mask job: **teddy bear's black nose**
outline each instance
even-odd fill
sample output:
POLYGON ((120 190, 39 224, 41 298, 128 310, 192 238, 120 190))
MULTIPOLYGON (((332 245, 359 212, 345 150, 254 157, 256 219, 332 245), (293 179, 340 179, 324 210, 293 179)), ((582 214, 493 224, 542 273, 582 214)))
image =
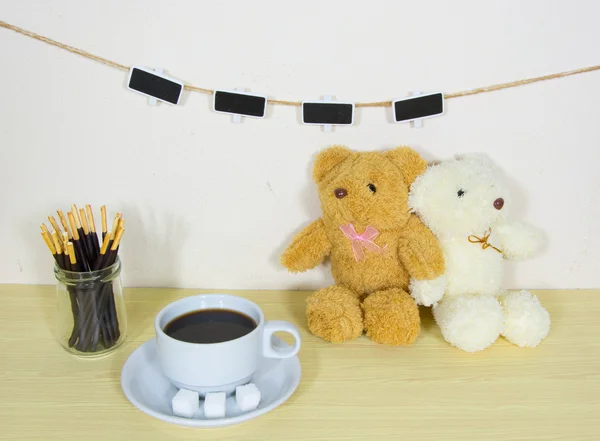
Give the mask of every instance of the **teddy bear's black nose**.
POLYGON ((347 196, 347 190, 342 188, 338 188, 334 190, 334 194, 336 198, 341 199, 347 196))
POLYGON ((499 198, 495 200, 493 204, 494 206, 497 210, 501 210, 503 207, 504 203, 504 199, 503 198, 499 198))

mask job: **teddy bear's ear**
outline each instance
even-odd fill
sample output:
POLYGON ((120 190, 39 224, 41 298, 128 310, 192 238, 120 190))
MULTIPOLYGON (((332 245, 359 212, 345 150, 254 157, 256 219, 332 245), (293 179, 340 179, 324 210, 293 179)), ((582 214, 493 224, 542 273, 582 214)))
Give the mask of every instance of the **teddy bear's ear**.
POLYGON ((352 151, 345 147, 341 146, 334 146, 320 152, 316 158, 313 170, 313 179, 318 183, 323 179, 326 174, 342 162, 352 154, 352 151))
POLYGON ((495 169, 495 165, 491 159, 487 154, 483 153, 465 153, 467 154, 458 155, 457 160, 470 165, 477 166, 481 168, 492 170, 495 169))
POLYGON ((414 150, 408 147, 399 147, 385 153, 385 156, 401 170, 404 176, 405 183, 410 186, 415 179, 421 174, 424 173, 427 167, 427 162, 414 150))

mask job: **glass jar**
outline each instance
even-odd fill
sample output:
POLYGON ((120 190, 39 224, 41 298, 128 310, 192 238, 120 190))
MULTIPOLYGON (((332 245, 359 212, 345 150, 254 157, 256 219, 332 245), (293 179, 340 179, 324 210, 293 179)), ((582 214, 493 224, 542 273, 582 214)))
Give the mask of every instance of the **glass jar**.
POLYGON ((54 271, 57 282, 57 337, 59 342, 68 352, 81 357, 96 357, 110 353, 120 346, 126 337, 127 327, 127 321, 120 276, 121 268, 121 263, 118 257, 114 264, 101 270, 88 272, 77 272, 67 271, 56 265, 54 271))

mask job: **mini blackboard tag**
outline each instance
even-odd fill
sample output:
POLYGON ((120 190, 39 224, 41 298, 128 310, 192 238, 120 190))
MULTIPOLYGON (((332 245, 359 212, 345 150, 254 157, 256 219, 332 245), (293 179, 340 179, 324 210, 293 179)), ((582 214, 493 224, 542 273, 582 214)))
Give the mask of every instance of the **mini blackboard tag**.
POLYGON ((402 122, 411 121, 428 118, 442 114, 444 110, 444 102, 443 93, 433 93, 429 94, 423 94, 406 98, 395 100, 392 103, 393 114, 395 122, 402 122))
POLYGON ((128 88, 133 91, 147 96, 153 99, 177 105, 179 102, 184 86, 182 82, 176 79, 167 76, 158 71, 136 66, 133 66, 130 70, 128 82, 128 88))
POLYGON ((267 98, 263 96, 235 91, 223 90, 215 90, 213 97, 213 110, 217 112, 256 118, 264 118, 266 112, 267 98))
POLYGON ((352 125, 354 121, 354 103, 330 101, 306 101, 302 103, 302 119, 304 124, 331 126, 332 125, 352 125))

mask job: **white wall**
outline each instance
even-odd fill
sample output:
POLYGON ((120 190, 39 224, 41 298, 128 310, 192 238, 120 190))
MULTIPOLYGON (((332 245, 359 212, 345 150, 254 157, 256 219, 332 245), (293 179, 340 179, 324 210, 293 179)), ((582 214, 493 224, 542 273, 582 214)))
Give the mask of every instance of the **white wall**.
MULTIPOLYGON (((52 283, 51 258, 39 235, 39 224, 58 208, 68 209, 71 203, 109 206, 111 214, 122 210, 128 222, 122 252, 127 286, 172 286, 250 289, 323 287, 331 279, 325 267, 294 277, 278 265, 278 255, 294 233, 320 213, 310 171, 315 151, 335 143, 366 151, 406 144, 418 149, 428 159, 446 159, 459 152, 487 152, 508 173, 518 206, 515 216, 544 228, 550 240, 546 253, 531 261, 509 265, 508 287, 571 288, 600 287, 600 149, 600 72, 448 101, 446 115, 426 121, 423 130, 391 124, 384 109, 360 109, 356 126, 328 133, 300 124, 297 108, 272 107, 267 119, 232 125, 228 116, 210 112, 210 97, 187 93, 182 106, 148 106, 144 98, 125 89, 126 74, 0 28, 0 122, 0 283, 52 283)), ((84 2, 72 0, 14 2, 3 0, 1 19, 123 63, 162 67, 187 82, 211 88, 247 87, 251 91, 282 99, 315 99, 326 93, 347 100, 377 100, 405 96, 411 90, 455 91, 598 64, 600 2, 584 1, 336 1, 170 2, 155 0, 84 2)))

